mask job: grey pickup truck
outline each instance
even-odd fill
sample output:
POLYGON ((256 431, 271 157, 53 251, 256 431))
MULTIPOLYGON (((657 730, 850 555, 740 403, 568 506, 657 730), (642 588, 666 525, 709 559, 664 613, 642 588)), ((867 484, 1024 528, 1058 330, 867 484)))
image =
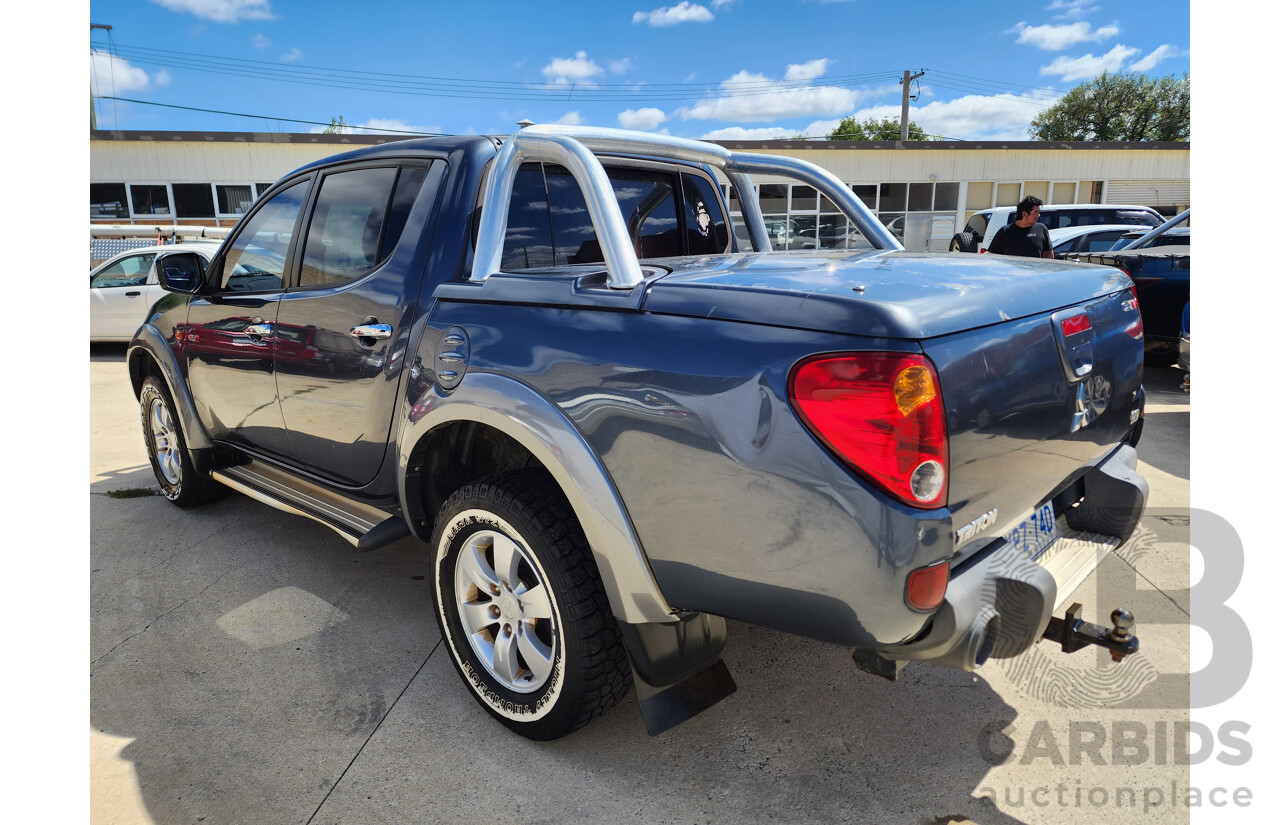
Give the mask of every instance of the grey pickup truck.
POLYGON ((165 294, 132 339, 127 358, 152 465, 163 493, 180 508, 211 502, 230 489, 328 526, 362 552, 407 539, 422 541, 442 637, 467 690, 503 725, 534 740, 561 737, 608 710, 634 685, 646 727, 656 734, 710 707, 736 689, 722 657, 728 618, 849 647, 856 667, 892 679, 910 661, 970 670, 1048 638, 1068 651, 1099 644, 1119 659, 1138 648, 1126 610, 1101 625, 1082 620, 1078 605, 1056 615, 1105 554, 1134 531, 1148 495, 1134 453, 1143 424, 1142 329, 1131 280, 1117 269, 1009 257, 908 253, 842 182, 813 164, 665 136, 606 129, 531 126, 511 136, 411 139, 334 156, 288 174, 259 199, 210 261, 177 251, 158 259, 165 294), (751 176, 815 186, 875 248, 840 252, 772 253, 751 176), (729 210, 740 211, 751 250, 740 249, 729 210))

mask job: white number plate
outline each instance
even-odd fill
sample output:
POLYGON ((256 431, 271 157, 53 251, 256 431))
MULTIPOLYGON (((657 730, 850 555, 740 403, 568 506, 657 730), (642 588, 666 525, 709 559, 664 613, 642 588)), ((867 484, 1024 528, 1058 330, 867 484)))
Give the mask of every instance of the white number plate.
POLYGON ((1017 527, 1004 536, 1005 540, 1033 560, 1037 559, 1058 537, 1054 512, 1051 501, 1043 506, 1017 527))

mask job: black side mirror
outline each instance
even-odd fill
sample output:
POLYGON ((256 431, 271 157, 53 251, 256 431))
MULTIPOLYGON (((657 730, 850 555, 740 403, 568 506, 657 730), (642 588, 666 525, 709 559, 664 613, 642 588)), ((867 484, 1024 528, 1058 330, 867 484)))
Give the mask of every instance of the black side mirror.
POLYGON ((171 253, 162 253, 156 261, 157 274, 161 287, 168 291, 186 294, 198 294, 205 284, 205 272, 203 260, 194 252, 173 252, 171 253))

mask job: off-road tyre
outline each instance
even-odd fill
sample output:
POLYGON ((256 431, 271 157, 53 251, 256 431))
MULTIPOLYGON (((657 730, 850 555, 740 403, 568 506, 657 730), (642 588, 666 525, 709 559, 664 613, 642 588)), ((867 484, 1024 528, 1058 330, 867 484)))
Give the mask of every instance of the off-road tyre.
POLYGON ((949 252, 977 252, 977 241, 972 232, 966 231, 956 234, 953 238, 949 246, 949 252))
POLYGON ((617 704, 629 689, 631 669, 588 543, 565 497, 549 474, 536 468, 470 482, 452 494, 439 510, 431 540, 436 618, 453 664, 481 706, 504 725, 531 740, 552 740, 579 729, 617 704))
POLYGON ((199 506, 222 498, 228 489, 196 469, 188 450, 171 395, 163 379, 151 374, 144 380, 139 397, 141 419, 144 441, 153 472, 163 495, 177 506, 185 508, 199 506))

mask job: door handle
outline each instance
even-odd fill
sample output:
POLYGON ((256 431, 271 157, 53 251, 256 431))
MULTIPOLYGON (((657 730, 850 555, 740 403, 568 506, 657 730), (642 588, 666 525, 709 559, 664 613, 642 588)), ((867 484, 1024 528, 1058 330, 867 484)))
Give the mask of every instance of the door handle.
POLYGON ((392 334, 392 328, 390 325, 377 323, 359 325, 351 328, 349 334, 353 337, 364 339, 378 339, 378 340, 390 338, 392 334))
POLYGON ((141 295, 141 291, 129 291, 125 293, 125 297, 137 297, 141 295))
POLYGON ((271 335, 273 331, 273 326, 269 323, 262 323, 258 324, 252 324, 245 327, 244 332, 247 336, 259 338, 263 337, 267 337, 271 335))

